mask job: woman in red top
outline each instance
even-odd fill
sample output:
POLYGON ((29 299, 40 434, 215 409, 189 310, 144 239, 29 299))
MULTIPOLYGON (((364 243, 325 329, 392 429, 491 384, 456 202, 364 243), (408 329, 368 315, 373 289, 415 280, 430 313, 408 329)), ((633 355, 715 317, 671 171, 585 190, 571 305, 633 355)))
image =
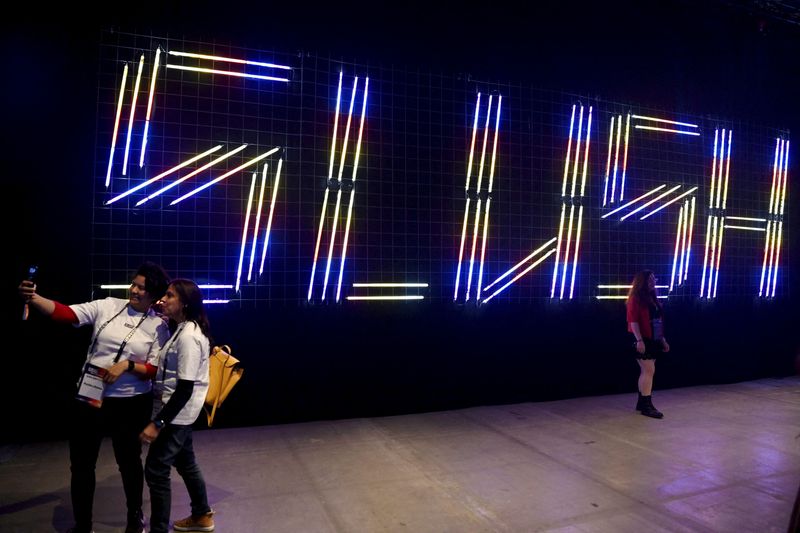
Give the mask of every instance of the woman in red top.
POLYGON ((639 393, 636 409, 646 416, 657 418, 663 418, 663 414, 653 406, 651 397, 656 358, 658 354, 668 352, 670 348, 663 334, 663 309, 657 298, 655 275, 649 270, 642 270, 635 275, 627 300, 627 313, 628 331, 634 335, 635 356, 640 367, 640 375, 638 381, 638 389, 639 393))

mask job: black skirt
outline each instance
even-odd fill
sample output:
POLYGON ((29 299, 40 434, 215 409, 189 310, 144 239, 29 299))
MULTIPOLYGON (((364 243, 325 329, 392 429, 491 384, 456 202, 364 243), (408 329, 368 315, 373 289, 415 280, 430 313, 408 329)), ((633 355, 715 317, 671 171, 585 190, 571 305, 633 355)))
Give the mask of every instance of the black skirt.
POLYGON ((633 338, 631 350, 636 359, 653 360, 663 353, 663 345, 661 341, 657 341, 644 338, 645 348, 645 354, 640 354, 636 349, 636 342, 633 338))

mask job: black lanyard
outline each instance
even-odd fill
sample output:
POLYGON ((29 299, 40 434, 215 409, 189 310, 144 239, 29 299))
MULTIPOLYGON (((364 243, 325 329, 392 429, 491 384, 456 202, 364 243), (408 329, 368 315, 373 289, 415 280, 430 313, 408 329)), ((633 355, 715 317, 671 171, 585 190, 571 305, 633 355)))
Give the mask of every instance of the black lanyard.
MULTIPOLYGON (((90 347, 89 354, 89 360, 93 357, 100 334, 110 323, 125 311, 126 311, 130 304, 128 303, 117 313, 110 319, 100 326, 90 347)), ((114 364, 118 362, 126 345, 135 332, 147 317, 149 310, 145 312, 140 320, 124 339, 121 344, 114 360, 114 364)))

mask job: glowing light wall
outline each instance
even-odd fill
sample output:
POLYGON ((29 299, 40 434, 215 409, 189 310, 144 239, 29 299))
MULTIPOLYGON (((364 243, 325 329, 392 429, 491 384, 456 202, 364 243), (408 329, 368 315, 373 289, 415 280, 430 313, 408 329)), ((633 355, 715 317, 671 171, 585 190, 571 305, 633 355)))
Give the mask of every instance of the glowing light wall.
POLYGON ((97 287, 126 285, 128 272, 146 257, 212 288, 207 298, 221 305, 408 306, 435 304, 479 308, 537 301, 554 306, 594 300, 621 300, 636 270, 655 270, 663 299, 701 300, 715 306, 736 298, 778 299, 789 293, 784 278, 788 224, 786 193, 790 183, 790 135, 776 128, 736 122, 736 117, 713 118, 715 109, 654 109, 644 100, 623 105, 598 98, 449 75, 333 60, 309 54, 271 52, 115 32, 104 36, 101 48, 93 206, 93 281, 97 287))

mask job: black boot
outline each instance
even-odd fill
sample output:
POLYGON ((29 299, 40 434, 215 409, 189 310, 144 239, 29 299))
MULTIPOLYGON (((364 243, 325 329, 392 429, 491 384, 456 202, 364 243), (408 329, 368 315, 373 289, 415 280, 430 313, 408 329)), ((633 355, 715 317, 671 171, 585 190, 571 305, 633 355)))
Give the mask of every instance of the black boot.
POLYGON ((129 513, 127 520, 127 525, 124 533, 144 533, 144 517, 142 511, 138 510, 137 512, 133 513, 129 513))
POLYGON ((642 406, 640 410, 642 415, 654 418, 661 419, 664 415, 653 406, 651 396, 641 396, 641 404, 642 406))
POLYGON ((638 411, 642 411, 642 410, 645 405, 644 396, 639 392, 636 406, 635 410, 638 411))

